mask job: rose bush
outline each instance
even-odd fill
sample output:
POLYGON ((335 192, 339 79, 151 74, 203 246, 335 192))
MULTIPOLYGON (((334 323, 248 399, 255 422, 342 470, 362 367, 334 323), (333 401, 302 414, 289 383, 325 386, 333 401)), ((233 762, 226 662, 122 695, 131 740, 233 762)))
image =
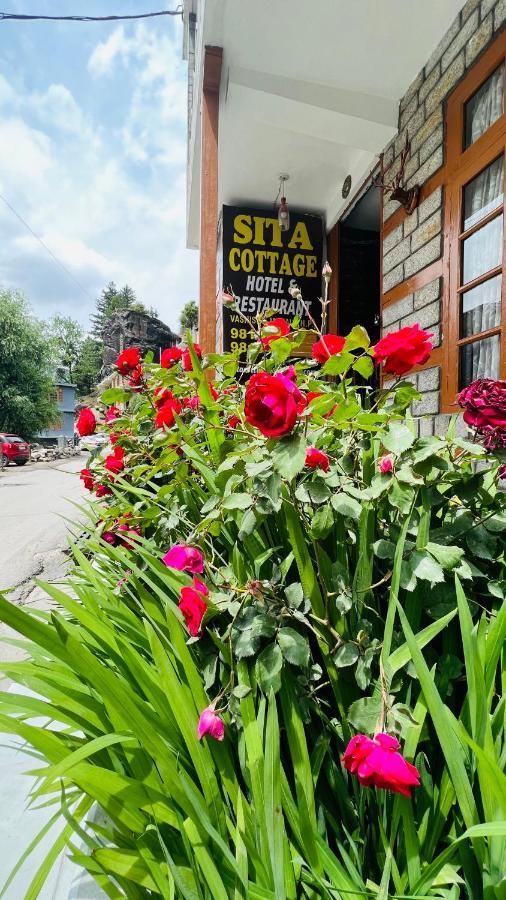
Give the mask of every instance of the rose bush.
POLYGON ((363 384, 377 366, 402 374, 428 358, 430 337, 418 327, 373 346, 360 326, 345 337, 313 335, 319 348, 308 360, 297 355, 307 336, 294 321, 289 332, 268 332, 269 315, 257 322, 245 371, 232 354, 212 354, 206 361, 193 344, 158 365, 130 354, 124 387, 106 390, 94 416, 114 443, 94 453, 81 476, 92 497, 85 534, 76 535, 69 587, 45 585, 57 605, 49 620, 0 599, 0 618, 27 639, 27 661, 3 667, 10 678, 34 689, 0 696, 0 726, 22 738, 41 759, 36 794, 59 805, 64 831, 43 873, 64 845, 109 896, 235 898, 471 897, 503 898, 506 845, 504 682, 506 508, 499 482, 501 460, 478 443, 458 438, 454 422, 446 436, 419 437, 408 408, 420 395, 403 379, 375 393, 363 384), (107 422, 111 404, 120 414, 107 422))

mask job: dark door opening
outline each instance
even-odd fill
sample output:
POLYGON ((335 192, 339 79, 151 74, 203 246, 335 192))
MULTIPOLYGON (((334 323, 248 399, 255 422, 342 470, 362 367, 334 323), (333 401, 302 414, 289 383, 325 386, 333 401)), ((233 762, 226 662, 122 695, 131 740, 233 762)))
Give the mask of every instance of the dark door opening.
POLYGON ((340 221, 338 258, 339 263, 338 312, 338 334, 347 335, 354 325, 361 324, 367 331, 373 344, 380 338, 380 196, 378 187, 371 186, 360 198, 348 214, 340 221))

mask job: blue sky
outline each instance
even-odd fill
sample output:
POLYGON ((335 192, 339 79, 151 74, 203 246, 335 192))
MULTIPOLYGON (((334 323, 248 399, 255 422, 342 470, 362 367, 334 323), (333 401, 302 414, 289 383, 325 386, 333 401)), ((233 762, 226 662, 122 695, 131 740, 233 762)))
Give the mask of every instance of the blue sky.
MULTIPOLYGON (((55 313, 74 316, 85 328, 96 297, 108 281, 131 284, 140 300, 157 308, 162 319, 175 328, 184 302, 197 297, 198 261, 196 252, 185 250, 186 105, 186 64, 182 59, 182 26, 180 17, 165 17, 136 23, 86 23, 0 22, 0 192, 29 224, 86 290, 80 290, 0 200, 0 286, 19 290, 27 296, 37 317, 46 319, 55 313)), ((177 6, 167 0, 5 0, 4 10, 25 13, 106 15, 145 12, 177 6)))

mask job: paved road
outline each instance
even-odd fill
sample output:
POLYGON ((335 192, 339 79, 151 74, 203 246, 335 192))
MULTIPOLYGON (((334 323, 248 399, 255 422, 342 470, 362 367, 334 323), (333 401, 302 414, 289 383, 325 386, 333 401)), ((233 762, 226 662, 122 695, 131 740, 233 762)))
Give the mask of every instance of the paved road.
POLYGON ((8 467, 0 474, 0 589, 18 588, 13 597, 18 602, 23 602, 24 587, 31 578, 41 573, 54 555, 56 565, 63 549, 66 545, 68 527, 63 517, 75 519, 76 511, 68 501, 83 502, 84 492, 77 473, 85 464, 85 456, 53 462, 49 464, 30 464, 22 468, 8 467))

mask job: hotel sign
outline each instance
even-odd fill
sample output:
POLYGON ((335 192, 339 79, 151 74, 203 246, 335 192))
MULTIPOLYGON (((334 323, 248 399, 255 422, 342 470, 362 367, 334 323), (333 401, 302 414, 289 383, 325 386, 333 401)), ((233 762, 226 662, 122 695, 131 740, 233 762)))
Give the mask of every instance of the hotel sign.
POLYGON ((300 327, 313 328, 302 302, 292 297, 288 288, 297 286, 300 290, 305 304, 317 324, 321 326, 321 308, 320 299, 322 291, 323 235, 322 219, 316 215, 290 212, 290 229, 282 233, 276 215, 270 210, 223 206, 222 239, 223 252, 222 279, 223 290, 232 292, 238 297, 237 306, 242 314, 228 308, 223 307, 223 350, 245 352, 248 346, 255 338, 243 316, 250 320, 267 309, 275 309, 276 315, 290 321, 296 316, 300 316, 300 327))

